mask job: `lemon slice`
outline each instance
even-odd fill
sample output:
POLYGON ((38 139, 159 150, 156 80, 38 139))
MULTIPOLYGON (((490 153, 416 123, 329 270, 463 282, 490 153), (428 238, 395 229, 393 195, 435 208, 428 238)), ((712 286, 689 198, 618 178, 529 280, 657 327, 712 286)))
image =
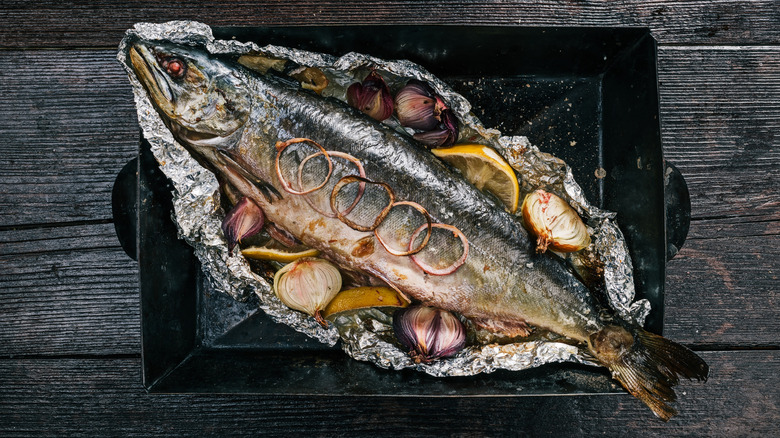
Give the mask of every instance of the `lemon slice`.
POLYGON ((289 263, 304 257, 315 257, 319 255, 319 251, 315 249, 305 248, 286 248, 279 246, 254 246, 245 248, 241 250, 242 254, 247 258, 259 260, 274 261, 282 263, 289 263))
POLYGON ((460 170, 466 178, 470 182, 479 189, 487 191, 499 198, 505 205, 511 214, 517 211, 519 200, 519 184, 514 171, 504 159, 493 149, 487 146, 476 144, 459 144, 451 147, 432 149, 432 153, 444 161, 460 170))
POLYGON ((323 310, 323 316, 327 318, 337 313, 361 308, 378 307, 406 307, 410 304, 399 293, 389 287, 373 286, 369 286, 345 290, 338 293, 323 310))

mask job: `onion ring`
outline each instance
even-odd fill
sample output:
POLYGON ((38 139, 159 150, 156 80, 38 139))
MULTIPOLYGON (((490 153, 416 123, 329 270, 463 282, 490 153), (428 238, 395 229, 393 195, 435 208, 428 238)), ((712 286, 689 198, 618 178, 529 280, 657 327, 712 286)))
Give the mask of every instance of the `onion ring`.
MULTIPOLYGON (((358 168, 359 176, 365 178, 366 176, 362 163, 358 159, 351 155, 343 152, 335 151, 328 151, 329 155, 333 157, 342 158, 355 164, 358 168)), ((314 158, 324 154, 321 152, 317 152, 306 157, 299 166, 298 171, 298 183, 301 188, 303 186, 302 179, 302 173, 305 163, 314 158)), ((308 198, 308 193, 303 195, 305 201, 310 207, 319 213, 327 217, 336 218, 337 215, 325 212, 316 207, 309 197, 308 198)), ((352 205, 344 211, 345 215, 350 213, 358 203, 362 196, 365 188, 365 183, 362 181, 356 198, 352 205)))
POLYGON ((432 233, 433 224, 430 214, 420 205, 414 202, 408 201, 399 201, 392 204, 390 208, 400 205, 407 205, 413 207, 425 216, 427 222, 428 223, 420 227, 427 227, 427 233, 422 243, 416 249, 410 249, 419 234, 417 230, 413 235, 410 242, 408 251, 398 251, 389 247, 380 236, 378 232, 378 228, 374 229, 374 236, 388 253, 397 256, 406 256, 415 254, 423 249, 427 245, 432 233))
MULTIPOLYGON (((432 275, 447 275, 455 272, 458 268, 464 264, 468 254, 469 246, 468 241, 464 234, 457 228, 453 226, 439 223, 434 223, 431 227, 447 229, 451 231, 461 239, 463 246, 463 254, 457 261, 448 267, 439 269, 433 267, 422 262, 413 253, 411 256, 412 261, 425 272, 432 275)), ((423 225, 415 231, 410 242, 410 249, 418 235, 427 226, 423 225)))
POLYGON ((294 138, 284 142, 276 142, 277 154, 275 160, 275 169, 283 189, 291 194, 304 195, 317 190, 325 186, 330 178, 333 170, 333 165, 328 153, 321 145, 311 139, 303 138, 294 138), (282 175, 280 167, 280 159, 281 155, 286 148, 292 144, 303 142, 308 142, 317 146, 328 161, 328 173, 321 185, 305 191, 297 191, 292 188, 282 175))
POLYGON ((336 184, 331 192, 330 203, 331 209, 341 221, 357 231, 371 232, 375 230, 388 214, 394 203, 395 196, 390 186, 386 183, 371 181, 370 179, 359 176, 349 175, 341 178, 336 184), (390 201, 386 207, 382 210, 370 227, 364 227, 346 218, 345 213, 339 212, 336 206, 336 198, 341 188, 347 184, 358 181, 367 184, 381 185, 387 191, 390 201))

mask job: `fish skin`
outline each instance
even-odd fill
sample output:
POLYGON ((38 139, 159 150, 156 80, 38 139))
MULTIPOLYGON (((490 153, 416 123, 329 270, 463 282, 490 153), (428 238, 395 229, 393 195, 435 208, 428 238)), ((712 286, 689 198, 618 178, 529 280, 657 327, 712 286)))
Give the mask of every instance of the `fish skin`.
MULTIPOLYGON (((470 249, 466 263, 453 274, 440 277, 428 276, 411 264, 408 257, 395 257, 379 249, 367 258, 355 259, 350 256, 355 245, 369 233, 358 233, 342 245, 324 244, 330 236, 346 236, 347 228, 336 219, 327 234, 311 235, 304 230, 293 230, 294 225, 280 223, 302 241, 324 251, 338 252, 339 262, 372 273, 381 272, 384 280, 408 294, 431 305, 459 312, 467 316, 515 323, 519 320, 535 320, 536 324, 582 341, 586 339, 580 328, 584 324, 596 327, 595 318, 565 325, 573 316, 559 314, 548 324, 539 323, 543 316, 527 312, 546 298, 550 308, 561 301, 560 291, 553 288, 567 281, 583 293, 572 296, 572 307, 576 306, 579 315, 593 308, 588 291, 576 282, 570 273, 548 256, 537 256, 525 231, 515 216, 510 215, 432 155, 393 130, 366 117, 334 100, 325 101, 307 92, 275 86, 268 93, 277 99, 269 107, 279 109, 270 114, 270 128, 256 129, 257 124, 251 124, 236 148, 229 150, 229 155, 259 173, 268 174, 273 167, 271 157, 276 156, 275 141, 298 136, 309 138, 329 149, 348 153, 362 161, 369 179, 390 183, 398 199, 416 201, 432 215, 434 221, 456 226, 468 237, 470 249), (535 283, 546 290, 538 292, 528 283, 546 267, 548 277, 535 283), (539 264, 540 270, 529 269, 528 264, 539 264), (478 288, 474 279, 480 279, 482 283, 478 288), (286 101, 296 105, 281 105, 286 101)), ((299 220, 306 224, 323 218, 309 208, 296 206, 296 212, 309 212, 300 215, 299 220)), ((271 181, 278 190, 282 189, 273 175, 271 181)), ((278 85, 269 79, 267 86, 278 85)))
MULTIPOLYGON (((130 49, 129 57, 133 71, 147 90, 156 109, 177 140, 201 162, 245 196, 249 196, 262 207, 267 219, 341 266, 372 275, 428 305, 451 310, 511 334, 521 333, 526 323, 549 330, 579 342, 612 371, 630 392, 644 401, 664 420, 677 413, 666 403, 679 374, 704 380, 709 370, 701 359, 682 346, 674 351, 685 360, 658 359, 654 350, 640 344, 645 335, 599 306, 588 291, 559 258, 547 253, 539 255, 520 221, 407 136, 402 135, 334 99, 323 98, 272 76, 259 76, 235 65, 211 58, 203 51, 159 43, 136 42, 130 49), (348 153, 362 162, 368 179, 390 184, 397 199, 417 202, 429 212, 433 221, 455 226, 468 238, 469 250, 465 263, 455 272, 444 276, 427 275, 406 256, 392 256, 377 244, 372 251, 365 251, 365 242, 373 233, 354 230, 338 219, 324 216, 307 205, 302 196, 286 193, 275 172, 277 142, 306 137, 328 150, 348 153), (164 60, 186 60, 187 74, 179 78, 166 77, 164 60), (655 391, 635 382, 652 380, 662 388, 655 391), (649 371, 635 365, 661 363, 649 371)), ((672 341, 646 338, 663 349, 672 341)))

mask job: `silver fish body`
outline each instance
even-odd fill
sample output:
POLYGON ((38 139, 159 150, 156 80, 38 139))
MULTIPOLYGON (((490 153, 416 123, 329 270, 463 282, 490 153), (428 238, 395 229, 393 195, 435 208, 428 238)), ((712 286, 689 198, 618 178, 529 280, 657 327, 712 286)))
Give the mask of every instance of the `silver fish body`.
MULTIPOLYGON (((407 294, 427 304, 461 313, 466 316, 510 327, 525 320, 582 342, 601 326, 589 292, 560 262, 547 255, 536 255, 532 243, 517 217, 509 214, 447 166, 410 139, 334 100, 325 100, 311 93, 291 88, 271 77, 257 85, 261 92, 254 94, 254 111, 241 139, 233 144, 220 146, 237 163, 277 189, 283 198, 272 202, 260 200, 268 217, 308 245, 319 249, 340 264, 377 276, 407 294), (469 250, 465 264, 452 274, 440 276, 429 275, 413 264, 408 256, 393 256, 376 244, 373 251, 360 251, 373 233, 354 230, 336 218, 325 217, 310 207, 298 196, 285 193, 275 172, 276 142, 300 136, 314 140, 326 149, 347 153, 362 162, 368 179, 389 184, 397 199, 415 201, 430 213, 435 222, 456 226, 468 238, 469 250)), ((321 189, 311 195, 322 197, 331 196, 329 191, 321 189)))
MULTIPOLYGON (((455 311, 484 326, 509 334, 523 333, 527 324, 555 332, 582 344, 621 381, 631 393, 645 401, 661 418, 668 419, 675 411, 665 403, 673 399, 677 375, 706 379, 706 364, 684 347, 618 320, 595 301, 590 292, 557 257, 538 253, 518 219, 409 138, 334 99, 323 98, 276 77, 258 75, 197 50, 160 43, 138 42, 129 49, 130 64, 163 119, 178 141, 223 181, 261 206, 267 219, 343 267, 373 276, 427 305, 455 311), (458 269, 446 275, 430 275, 407 255, 393 255, 377 244, 374 232, 362 231, 310 205, 331 203, 336 195, 324 186, 305 195, 292 193, 280 178, 280 151, 295 138, 304 138, 328 151, 349 155, 363 165, 367 181, 385 183, 397 201, 413 201, 429 213, 432 222, 454 227, 467 239, 466 259, 458 269), (655 350, 672 351, 661 357, 655 350)), ((301 173, 306 152, 295 161, 301 173)))

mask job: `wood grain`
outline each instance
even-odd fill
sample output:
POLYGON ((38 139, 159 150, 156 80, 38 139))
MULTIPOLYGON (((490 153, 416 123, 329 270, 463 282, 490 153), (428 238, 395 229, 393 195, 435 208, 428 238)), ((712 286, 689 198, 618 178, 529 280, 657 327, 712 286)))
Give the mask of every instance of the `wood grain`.
POLYGON ((51 0, 35 2, 13 0, 4 2, 0 14, 0 22, 14 24, 0 29, 0 47, 114 47, 127 29, 141 21, 162 22, 170 20, 196 20, 219 26, 378 24, 473 24, 543 26, 644 26, 652 28, 655 38, 664 43, 703 44, 772 44, 780 42, 780 11, 773 0, 754 1, 747 3, 735 0, 717 1, 690 0, 678 2, 626 0, 609 2, 549 0, 533 2, 507 1, 476 2, 400 1, 374 2, 370 6, 360 1, 303 1, 295 2, 261 1, 163 3, 154 1, 127 1, 117 8, 115 3, 106 0, 61 2, 51 0))
POLYGON ((126 75, 115 58, 115 51, 44 51, 0 51, 0 133, 3 139, 0 169, 0 227, 8 226, 111 219, 110 194, 114 179, 124 164, 136 155, 139 133, 131 90, 126 75))
MULTIPOLYGON (((114 51, 0 51, 0 130, 5 140, 5 157, 0 163, 0 227, 17 225, 110 219, 109 195, 114 176, 135 153, 138 131, 131 92, 124 73, 114 58, 114 51), (64 72, 57 75, 40 75, 54 69, 64 72)), ((776 164, 780 157, 776 132, 780 129, 780 108, 773 103, 780 101, 780 48, 763 47, 734 50, 727 48, 667 48, 660 49, 659 60, 662 130, 665 156, 679 167, 688 182, 694 206, 693 217, 697 219, 717 217, 759 216, 780 221, 780 168, 776 164)))
POLYGON ((457 436, 588 436, 596 434, 611 436, 635 435, 668 436, 764 436, 773 432, 780 417, 780 396, 773 383, 780 370, 780 353, 776 351, 741 351, 737 352, 707 352, 702 354, 712 367, 710 380, 704 384, 684 382, 678 389, 680 415, 667 423, 661 422, 641 403, 626 394, 605 396, 431 398, 419 397, 355 397, 220 395, 148 395, 142 389, 140 383, 140 364, 138 359, 120 359, 0 360, 0 434, 19 436, 47 435, 68 436, 99 431, 102 436, 147 436, 161 434, 172 435, 291 436, 301 434, 320 436, 390 436, 439 435, 448 431, 457 436))
MULTIPOLYGON (((140 346, 140 332, 137 265, 119 249, 112 224, 75 226, 0 231, 0 266, 4 275, 0 278, 0 357, 19 355, 137 354, 140 346)), ((780 329, 780 322, 776 309, 780 308, 777 295, 779 251, 773 241, 761 236, 734 238, 728 235, 723 237, 691 238, 668 266, 665 301, 665 336, 696 348, 749 348, 778 346, 776 334, 780 329)), ((756 227, 747 223, 732 225, 732 233, 744 236, 752 234, 756 227)))
POLYGON ((765 221, 780 221, 780 137, 780 119, 777 115, 780 110, 780 52, 774 47, 702 48, 665 47, 659 50, 658 66, 660 87, 662 134, 665 158, 678 166, 690 187, 693 219, 737 216, 765 221))
MULTIPOLYGON (((138 352, 138 321, 136 267, 118 249, 111 224, 79 225, 57 231, 56 224, 87 220, 102 221, 110 219, 110 190, 116 173, 135 153, 138 130, 129 85, 111 50, 0 51, 0 132, 4 137, 4 157, 0 162, 0 228, 0 254, 5 274, 0 280, 6 312, 0 313, 1 336, 0 354, 125 354, 138 352), (52 224, 56 226, 29 230, 11 230, 18 225, 52 224), (63 71, 62 75, 39 75, 54 68, 63 71), (66 305, 52 306, 52 297, 67 301, 66 305)), ((780 118, 778 78, 780 74, 780 48, 721 49, 707 48, 663 48, 659 55, 664 149, 666 157, 678 165, 688 181, 695 209, 689 242, 669 266, 666 301, 666 335, 676 340, 700 346, 727 345, 761 346, 777 345, 776 290, 778 272, 776 242, 779 232, 780 154, 775 135, 780 118)))
POLYGON ((140 319, 137 263, 132 260, 119 248, 112 224, 89 225, 0 231, 0 351, 0 356, 39 355, 67 355, 136 354, 140 351, 140 319))
MULTIPOLYGON (((777 293, 780 274, 780 253, 776 235, 768 239, 764 236, 696 238, 688 240, 683 248, 667 266, 667 276, 665 292, 665 328, 664 335, 701 348, 768 347, 779 348, 780 343, 775 335, 766 332, 780 328, 778 313, 780 298, 777 293)), ((746 223, 741 234, 749 234, 754 227, 746 223)))

